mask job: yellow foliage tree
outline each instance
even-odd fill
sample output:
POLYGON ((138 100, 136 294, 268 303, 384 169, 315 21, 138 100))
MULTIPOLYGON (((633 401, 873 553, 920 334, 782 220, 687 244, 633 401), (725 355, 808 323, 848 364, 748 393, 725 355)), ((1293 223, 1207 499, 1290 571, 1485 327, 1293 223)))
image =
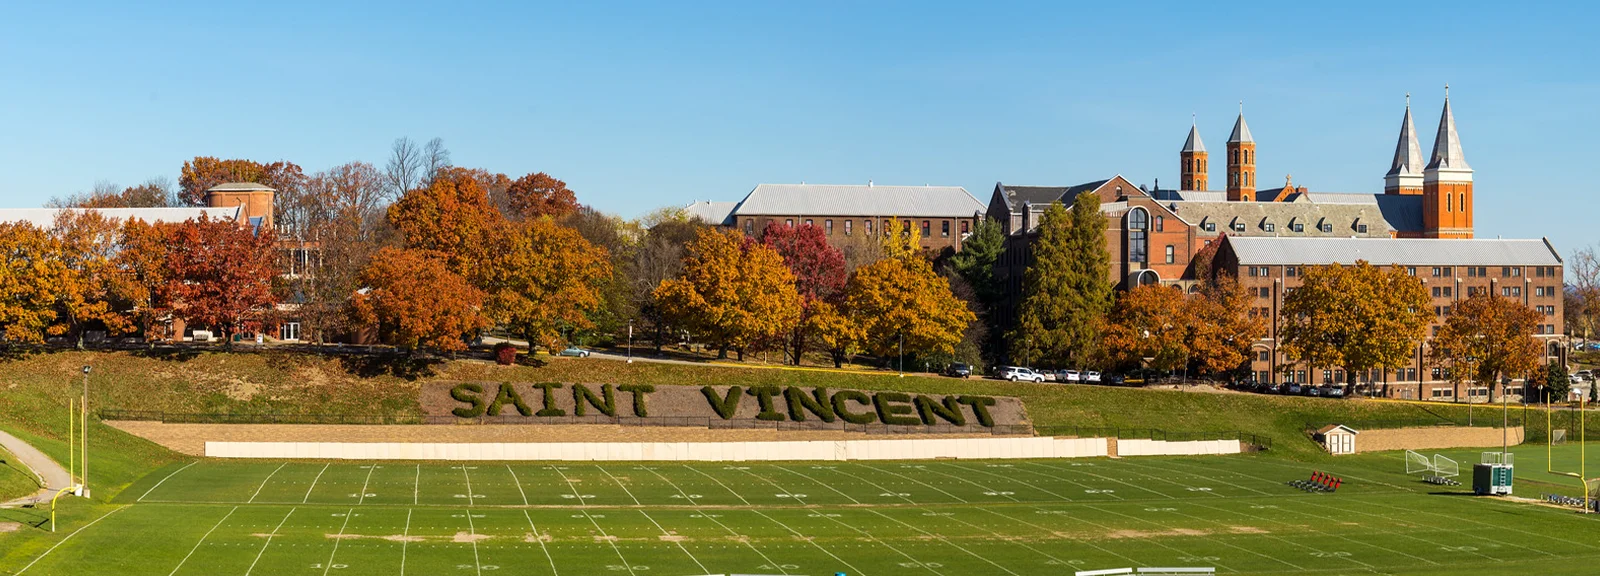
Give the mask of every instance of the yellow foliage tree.
POLYGON ((1392 368, 1404 365, 1424 336, 1431 314, 1430 299, 1422 282, 1398 267, 1380 269, 1358 260, 1354 265, 1310 266, 1302 271, 1302 285, 1284 297, 1280 333, 1281 349, 1292 362, 1306 362, 1311 368, 1342 367, 1352 374, 1376 368, 1392 368))
POLYGON ((883 229, 884 236, 881 246, 881 257, 889 259, 900 259, 923 258, 920 230, 912 225, 910 221, 904 221, 893 217, 883 229))
POLYGON ((735 348, 742 354, 745 347, 787 333, 800 319, 800 298, 795 288, 794 277, 776 250, 745 238, 741 233, 731 230, 703 230, 688 246, 683 261, 683 275, 679 278, 665 280, 655 288, 654 296, 663 314, 676 325, 685 326, 719 348, 719 357, 726 357, 728 349, 735 348))
POLYGON ((0 328, 4 329, 6 339, 13 342, 42 342, 48 333, 58 333, 55 308, 60 286, 76 283, 72 270, 67 267, 61 258, 59 244, 46 232, 25 222, 21 223, 0 223, 0 328))
POLYGON ((1193 318, 1186 314, 1189 299, 1179 290, 1148 283, 1119 294, 1102 328, 1102 349, 1113 365, 1124 367, 1143 366, 1155 370, 1170 371, 1184 366, 1190 355, 1189 335, 1194 326, 1193 318))
POLYGON ((118 224, 94 210, 84 211, 63 211, 59 213, 49 234, 57 249, 63 265, 73 273, 62 277, 63 283, 58 285, 55 306, 58 324, 51 332, 69 334, 75 339, 78 347, 82 348, 84 331, 94 323, 102 324, 112 334, 122 334, 133 330, 134 324, 116 308, 116 302, 136 292, 131 276, 118 265, 119 235, 118 224))
POLYGON ((1518 300, 1498 297, 1490 293, 1479 293, 1456 303, 1451 314, 1432 342, 1432 353, 1435 359, 1447 361, 1451 364, 1451 380, 1458 384, 1469 379, 1496 387, 1503 377, 1523 377, 1534 371, 1542 352, 1542 345, 1532 335, 1542 320, 1541 315, 1518 300))
POLYGON ((864 348, 883 357, 896 353, 902 337, 907 350, 919 353, 951 353, 955 345, 961 341, 964 330, 976 317, 966 304, 952 293, 948 280, 934 272, 930 263, 919 255, 907 256, 902 252, 900 256, 885 259, 857 269, 847 285, 844 306, 861 325, 859 339, 864 348))
POLYGON ((557 225, 545 217, 518 222, 502 221, 492 232, 490 238, 494 249, 477 268, 475 283, 488 294, 485 309, 492 319, 515 334, 554 351, 561 349, 565 333, 593 326, 588 314, 601 306, 603 285, 613 274, 608 251, 589 243, 575 230, 557 225))

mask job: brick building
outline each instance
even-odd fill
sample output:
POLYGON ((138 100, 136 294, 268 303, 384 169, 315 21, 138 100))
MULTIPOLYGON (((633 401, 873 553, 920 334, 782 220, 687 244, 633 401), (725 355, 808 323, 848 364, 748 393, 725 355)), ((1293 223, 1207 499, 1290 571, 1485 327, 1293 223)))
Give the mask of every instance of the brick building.
POLYGON ((891 219, 900 219, 902 226, 915 227, 921 232, 923 248, 935 252, 959 249, 984 209, 984 205, 961 187, 937 186, 886 186, 870 183, 861 185, 759 184, 739 203, 697 202, 686 207, 685 212, 706 222, 739 230, 750 236, 757 236, 770 222, 789 225, 812 224, 822 228, 830 243, 841 248, 883 235, 891 219))
MULTIPOLYGON (((1481 291, 1519 301, 1545 317, 1534 336, 1544 342, 1545 363, 1561 361, 1563 324, 1563 261, 1548 240, 1461 239, 1301 238, 1228 237, 1222 241, 1212 270, 1232 273, 1253 296, 1259 314, 1268 318, 1268 333, 1252 345, 1250 372, 1255 381, 1274 384, 1372 384, 1380 394, 1395 398, 1452 401, 1490 401, 1487 387, 1468 388, 1449 383, 1446 369, 1431 360, 1427 342, 1421 343, 1408 366, 1362 374, 1347 374, 1341 369, 1289 364, 1278 349, 1277 336, 1284 296, 1299 286, 1304 267, 1333 264, 1353 264, 1359 259, 1383 269, 1401 268, 1424 283, 1431 295, 1434 318, 1428 336, 1436 333, 1458 301, 1481 291)), ((1513 399, 1522 396, 1519 381, 1506 389, 1513 399)))

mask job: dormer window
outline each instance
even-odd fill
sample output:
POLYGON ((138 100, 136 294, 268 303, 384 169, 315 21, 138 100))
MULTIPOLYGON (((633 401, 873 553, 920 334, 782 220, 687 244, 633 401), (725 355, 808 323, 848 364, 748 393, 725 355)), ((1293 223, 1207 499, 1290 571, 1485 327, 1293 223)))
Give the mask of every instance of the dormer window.
POLYGON ((1232 224, 1232 229, 1236 232, 1244 232, 1246 229, 1246 225, 1242 222, 1236 222, 1232 224))
POLYGON ((1332 233, 1333 229, 1332 224, 1325 221, 1320 225, 1320 230, 1324 233, 1332 233))
POLYGON ((1268 222, 1262 224, 1263 230, 1267 232, 1275 232, 1275 224, 1268 222))
POLYGON ((1364 234, 1368 233, 1368 226, 1365 224, 1357 224, 1357 232, 1360 234, 1364 234))

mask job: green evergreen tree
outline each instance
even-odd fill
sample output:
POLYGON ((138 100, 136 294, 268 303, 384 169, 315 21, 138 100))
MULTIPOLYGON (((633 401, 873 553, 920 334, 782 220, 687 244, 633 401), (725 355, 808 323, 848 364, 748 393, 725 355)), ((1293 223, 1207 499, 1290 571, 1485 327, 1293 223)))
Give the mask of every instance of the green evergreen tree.
POLYGON ((1054 366, 1067 356, 1076 297, 1072 292, 1075 285, 1079 284, 1074 277, 1077 273, 1073 265, 1070 216, 1061 203, 1055 202, 1045 209, 1031 244, 1032 261, 1024 273, 1023 297, 1019 306, 1016 326, 1008 336, 1013 362, 1054 366))
POLYGON ((987 307, 992 307, 999 297, 1001 291, 995 279, 993 268, 1004 249, 1004 234, 996 221, 984 217, 977 222, 970 234, 962 243, 961 250, 950 258, 950 267, 971 285, 982 303, 987 307))
POLYGON ((1067 326, 1069 330, 1065 347, 1065 358, 1074 367, 1082 367, 1093 357, 1100 342, 1100 329, 1113 303, 1113 287, 1108 280, 1110 256, 1106 244, 1107 219, 1100 209, 1100 197, 1092 192, 1083 192, 1076 197, 1071 209, 1071 226, 1069 234, 1069 256, 1072 262, 1070 293, 1073 297, 1072 320, 1067 326))

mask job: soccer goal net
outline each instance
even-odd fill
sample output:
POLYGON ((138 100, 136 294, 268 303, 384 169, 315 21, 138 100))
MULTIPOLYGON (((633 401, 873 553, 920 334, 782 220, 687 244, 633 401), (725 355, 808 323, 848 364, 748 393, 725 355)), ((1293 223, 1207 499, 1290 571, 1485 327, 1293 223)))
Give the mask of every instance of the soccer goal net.
POLYGON ((1436 471, 1434 465, 1427 457, 1408 449, 1405 453, 1406 461, 1406 472, 1408 475, 1413 474, 1430 474, 1436 471))
POLYGON ((1456 461, 1436 453, 1433 457, 1433 467, 1437 476, 1445 478, 1452 478, 1459 476, 1459 466, 1456 461))
POLYGON ((1561 445, 1566 443, 1566 429, 1555 429, 1551 431, 1550 442, 1553 445, 1561 445))

